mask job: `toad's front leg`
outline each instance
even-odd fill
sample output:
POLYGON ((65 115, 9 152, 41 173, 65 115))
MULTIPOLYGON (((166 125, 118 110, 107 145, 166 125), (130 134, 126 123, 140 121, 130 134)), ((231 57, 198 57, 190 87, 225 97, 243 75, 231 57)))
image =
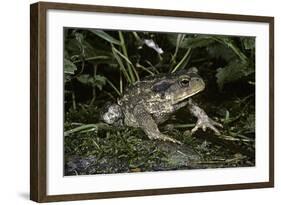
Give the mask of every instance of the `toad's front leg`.
POLYGON ((212 129, 215 133, 215 134, 220 135, 220 133, 218 129, 214 126, 224 127, 220 123, 216 122, 210 118, 208 116, 205 111, 198 106, 190 99, 189 99, 188 103, 188 107, 190 111, 194 116, 198 118, 196 125, 191 131, 191 133, 197 132, 196 131, 200 128, 202 128, 203 131, 206 131, 207 127, 208 128, 212 129))
POLYGON ((160 140, 174 142, 172 143, 182 144, 181 142, 170 137, 160 132, 157 125, 155 121, 152 117, 141 105, 137 105, 134 109, 134 115, 140 128, 144 131, 149 138, 150 139, 156 139, 160 140))

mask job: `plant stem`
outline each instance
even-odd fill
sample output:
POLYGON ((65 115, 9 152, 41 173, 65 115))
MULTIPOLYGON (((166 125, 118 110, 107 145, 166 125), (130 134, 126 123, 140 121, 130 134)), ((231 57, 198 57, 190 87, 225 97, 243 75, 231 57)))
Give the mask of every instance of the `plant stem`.
MULTIPOLYGON (((84 61, 89 61, 93 60, 106 59, 110 59, 110 57, 108 56, 95 56, 86 58, 85 57, 84 61)), ((76 63, 82 62, 83 60, 81 59, 71 62, 75 64, 76 63)))
POLYGON ((120 91, 116 88, 116 87, 110 80, 106 78, 106 80, 108 83, 115 91, 120 97, 121 95, 120 91))
POLYGON ((189 55, 191 51, 191 48, 189 48, 186 53, 181 60, 171 72, 172 73, 176 72, 181 65, 182 65, 189 55))
POLYGON ((137 32, 132 32, 137 41, 142 42, 141 38, 138 36, 137 32))
POLYGON ((76 106, 75 93, 74 91, 71 92, 72 96, 72 105, 74 110, 76 110, 76 106))
MULTIPOLYGON (((125 44, 124 38, 122 33, 121 31, 117 32, 119 33, 120 43, 121 41, 121 46, 123 53, 126 57, 128 57, 127 50, 125 44)), ((126 64, 131 78, 132 82, 135 82, 135 78, 132 70, 130 65, 126 60, 126 64)))
MULTIPOLYGON (((91 105, 89 106, 93 105, 94 102, 96 98, 96 86, 94 85, 92 85, 92 98, 89 105, 91 105)), ((94 68, 93 78, 96 79, 97 67, 97 63, 96 65, 95 63, 94 68)))
POLYGON ((137 67, 142 69, 147 72, 151 75, 154 76, 155 74, 147 68, 143 66, 138 63, 137 62, 136 67, 137 67))
POLYGON ((145 61, 146 63, 150 65, 150 67, 154 69, 155 73, 159 74, 159 71, 157 69, 150 61, 146 60, 145 61))
POLYGON ((121 94, 123 94, 123 79, 121 71, 119 71, 119 75, 120 73, 119 78, 119 86, 120 88, 119 87, 120 93, 121 94))
POLYGON ((126 79, 131 85, 132 81, 132 80, 129 75, 122 61, 118 55, 115 50, 116 50, 113 45, 112 43, 112 52, 115 58, 118 63, 120 68, 119 68, 122 72, 126 78, 126 79))
MULTIPOLYGON (((129 71, 129 73, 131 77, 132 82, 135 82, 136 80, 137 77, 137 81, 141 80, 139 78, 139 76, 133 65, 129 65, 131 64, 127 61, 126 60, 126 64, 129 71), (136 78, 134 77, 136 76, 136 78), (135 76, 134 75, 135 73, 135 76)), ((121 31, 117 32, 119 33, 120 43, 121 41, 121 46, 124 56, 128 59, 129 59, 126 46, 125 43, 123 35, 121 31)))
POLYGON ((172 57, 172 61, 175 62, 176 57, 180 46, 182 42, 185 37, 185 34, 178 34, 177 39, 177 41, 175 51, 172 57))

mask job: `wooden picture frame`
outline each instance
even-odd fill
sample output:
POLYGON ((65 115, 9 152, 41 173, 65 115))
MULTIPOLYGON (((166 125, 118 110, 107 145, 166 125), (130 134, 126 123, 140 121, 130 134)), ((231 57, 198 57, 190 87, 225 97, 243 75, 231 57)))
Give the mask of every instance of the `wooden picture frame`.
POLYGON ((90 5, 56 3, 40 2, 31 5, 30 10, 30 163, 30 199, 39 202, 47 202, 73 200, 100 199, 105 198, 124 197, 171 194, 231 190, 274 187, 274 17, 227 14, 180 11, 136 8, 115 7, 90 5), (231 184, 223 184, 200 186, 180 187, 134 190, 97 192, 95 193, 78 193, 70 194, 48 195, 47 190, 47 139, 47 98, 47 63, 46 59, 47 53, 47 11, 54 10, 88 12, 94 12, 120 14, 141 15, 147 16, 172 17, 217 20, 241 22, 252 22, 263 23, 269 25, 269 67, 269 123, 269 131, 268 135, 269 139, 269 161, 268 168, 269 178, 267 181, 231 184))

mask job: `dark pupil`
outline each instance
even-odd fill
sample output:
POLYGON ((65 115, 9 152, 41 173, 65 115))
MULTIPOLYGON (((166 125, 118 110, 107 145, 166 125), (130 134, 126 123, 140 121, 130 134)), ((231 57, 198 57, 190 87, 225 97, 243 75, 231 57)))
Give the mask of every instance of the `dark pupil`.
POLYGON ((181 83, 183 86, 187 86, 189 84, 189 80, 185 79, 184 78, 181 82, 181 83))

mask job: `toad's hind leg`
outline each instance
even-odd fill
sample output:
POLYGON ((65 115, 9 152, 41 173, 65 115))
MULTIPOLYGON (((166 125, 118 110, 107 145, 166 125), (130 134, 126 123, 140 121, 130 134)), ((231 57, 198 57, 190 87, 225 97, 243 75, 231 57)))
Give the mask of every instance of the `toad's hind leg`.
POLYGON ((174 142, 172 143, 182 144, 181 142, 170 137, 160 132, 155 121, 152 117, 142 106, 138 105, 137 105, 134 110, 134 115, 137 121, 139 126, 146 134, 149 138, 150 139, 156 139, 160 140, 174 142))

